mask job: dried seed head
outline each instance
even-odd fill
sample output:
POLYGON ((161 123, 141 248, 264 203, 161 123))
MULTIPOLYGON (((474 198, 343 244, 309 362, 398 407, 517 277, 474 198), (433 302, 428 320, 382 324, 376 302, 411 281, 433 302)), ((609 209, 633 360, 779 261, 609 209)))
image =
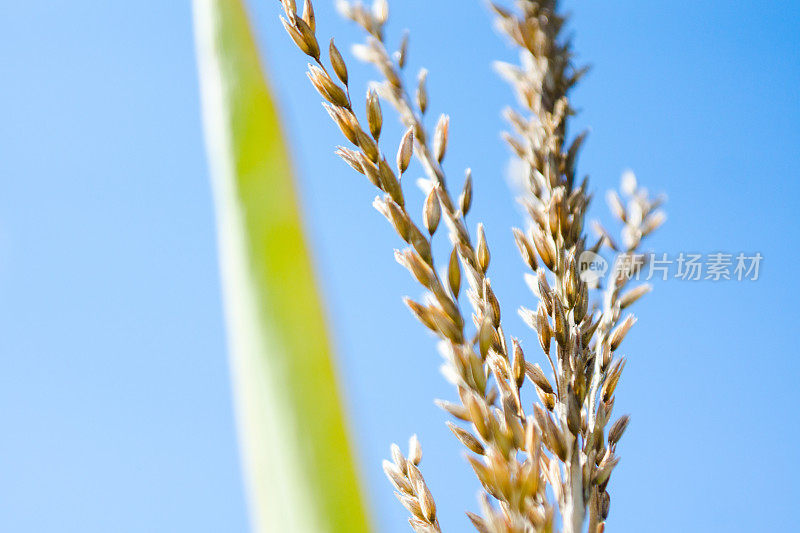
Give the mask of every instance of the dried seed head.
POLYGON ((374 89, 370 89, 367 94, 366 104, 368 124, 372 135, 376 141, 379 139, 382 127, 382 114, 380 104, 377 93, 374 89))
POLYGON ((544 264, 549 270, 554 271, 556 263, 556 251, 554 243, 548 234, 538 230, 534 230, 532 235, 535 247, 544 264))
POLYGON ((543 441, 546 447, 562 461, 566 459, 567 450, 568 448, 560 429, 555 424, 549 414, 542 410, 538 405, 534 405, 534 412, 537 424, 542 432, 543 441))
POLYGON ((418 75, 418 83, 416 95, 417 103, 421 113, 424 115, 427 109, 428 105, 428 98, 426 86, 426 82, 428 74, 428 71, 425 69, 421 69, 418 75))
POLYGON ((448 267, 448 285, 453 296, 457 298, 459 293, 461 281, 461 273, 458 256, 458 252, 456 247, 454 247, 450 255, 448 267))
POLYGON ((390 449, 393 462, 403 475, 408 475, 408 466, 407 462, 400 449, 396 444, 392 444, 390 449))
POLYGON ((404 207, 404 198, 401 186, 390 166, 385 159, 382 159, 379 164, 379 173, 381 182, 384 190, 388 192, 392 198, 400 207, 404 207))
POLYGON ((355 145, 358 145, 358 137, 357 132, 360 128, 358 124, 357 120, 349 110, 323 102, 322 105, 340 129, 347 139, 355 145))
POLYGON ((486 238, 483 224, 479 222, 477 233, 478 233, 477 248, 477 253, 478 265, 482 273, 486 274, 490 260, 490 254, 486 238))
POLYGON ((417 467, 420 463, 422 458, 422 452, 420 443, 418 438, 416 434, 413 434, 409 441, 409 447, 408 460, 417 467))
POLYGON ((436 331, 442 338, 447 340, 456 344, 461 344, 463 341, 463 332, 460 326, 453 322, 453 320, 443 311, 437 307, 433 306, 428 309, 436 325, 436 331))
POLYGON ((431 524, 425 520, 421 520, 415 516, 408 517, 408 522, 410 526, 415 533, 435 533, 435 530, 431 524))
POLYGON ((430 288, 435 279, 435 274, 428 264, 422 259, 415 249, 407 249, 402 251, 395 251, 395 257, 398 263, 407 268, 422 286, 430 288))
POLYGON ((295 29, 301 37, 304 44, 301 48, 306 54, 318 61, 320 60, 320 49, 314 31, 305 20, 295 15, 292 20, 295 29))
POLYGON ((511 487, 510 472, 506 461, 501 453, 497 448, 492 447, 487 450, 487 460, 489 468, 493 475, 494 481, 502 496, 506 499, 511 495, 511 487))
POLYGON ((617 420, 612 426, 608 434, 608 442, 610 446, 612 446, 619 442, 630 420, 630 415, 624 415, 617 420))
POLYGON ((628 315, 624 321, 612 331, 610 338, 610 346, 612 351, 616 350, 630 329, 636 321, 636 318, 632 315, 628 315))
POLYGON ((666 214, 662 211, 657 211, 645 219, 642 229, 642 235, 643 237, 648 235, 659 228, 666 220, 666 214))
POLYGON ((549 230, 554 239, 559 235, 559 225, 560 221, 559 212, 560 200, 563 199, 563 193, 557 196, 563 189, 559 188, 553 193, 549 203, 547 215, 549 230))
POLYGON ((463 319, 457 305, 450 296, 441 290, 441 286, 437 283, 434 287, 434 296, 439 304, 452 320, 457 324, 463 324, 463 319))
POLYGON ((314 11, 313 6, 310 0, 304 0, 304 6, 303 10, 302 19, 308 26, 311 31, 314 32, 316 28, 314 11))
POLYGON ((610 347, 607 343, 603 343, 601 354, 601 366, 604 371, 611 362, 612 358, 612 353, 610 347))
POLYGON ((498 392, 496 388, 491 388, 487 394, 486 395, 486 401, 488 405, 494 405, 495 401, 497 400, 498 392))
POLYGON ((389 6, 387 0, 374 0, 372 7, 372 15, 376 23, 380 26, 384 25, 388 19, 389 11, 389 6))
POLYGON ((408 472, 407 476, 410 482, 413 484, 419 497, 423 491, 422 489, 426 484, 423 476, 419 468, 415 465, 408 463, 408 472))
POLYGON ((476 530, 480 533, 490 533, 494 530, 489 528, 484 519, 474 513, 467 511, 466 513, 476 530))
POLYGON ((491 438, 488 424, 486 418, 486 408, 482 399, 476 398, 475 393, 468 393, 465 398, 465 405, 469 411, 470 419, 478 433, 485 441, 491 438))
POLYGON ((533 458, 538 451, 540 451, 540 434, 538 426, 537 426, 533 417, 529 415, 526 418, 525 423, 524 450, 533 458))
POLYGON ((402 139, 398 150, 397 159, 397 164, 400 174, 402 174, 408 169, 413 152, 414 135, 413 128, 410 128, 405 134, 402 139))
POLYGON ((603 401, 608 403, 612 398, 615 390, 620 378, 625 365, 625 359, 620 359, 611 369, 606 380, 603 385, 601 392, 603 401))
MULTIPOLYGON (((581 295, 582 288, 577 266, 577 262, 574 257, 570 254, 567 261, 566 272, 563 281, 564 290, 569 307, 575 307, 578 305, 581 295)), ((581 319, 576 318, 576 322, 581 319)))
POLYGON ((358 152, 339 146, 335 153, 340 157, 350 166, 359 173, 363 174, 364 172, 360 161, 358 152))
POLYGON ((335 0, 335 6, 340 16, 346 19, 353 19, 355 9, 353 5, 347 0, 335 0))
POLYGON ((574 175, 578 154, 583 143, 588 135, 588 130, 585 130, 577 136, 573 141, 568 150, 565 165, 567 173, 574 175))
POLYGON ((516 385, 518 389, 522 387, 526 373, 526 367, 527 365, 524 357, 524 353, 517 339, 512 339, 514 360, 513 361, 512 372, 516 385))
POLYGON ((356 58, 360 61, 368 63, 374 63, 379 60, 379 56, 376 52, 375 47, 362 44, 355 44, 351 46, 351 51, 356 58))
POLYGON ((308 77, 321 96, 333 105, 341 107, 349 107, 349 101, 345 92, 329 77, 327 73, 318 67, 309 64, 308 77))
POLYGON ((620 188, 622 192, 629 196, 633 196, 638 188, 637 179, 634 172, 630 170, 626 170, 622 175, 620 179, 620 188))
POLYGON ((395 464, 387 460, 383 460, 382 465, 384 472, 387 477, 397 490, 410 495, 414 495, 414 490, 411 485, 395 464))
POLYGON ((535 312, 529 309, 521 306, 518 310, 518 314, 522 319, 529 327, 535 331, 538 329, 537 322, 537 316, 535 312))
POLYGON ((432 267, 433 261, 431 252, 430 243, 428 240, 415 225, 411 224, 409 228, 410 233, 409 237, 409 241, 420 256, 428 265, 432 267))
POLYGON ((348 85, 348 73, 345 61, 334 43, 334 39, 331 39, 329 49, 330 60, 335 73, 342 83, 346 86, 348 85))
POLYGON ((285 14, 291 19, 296 12, 296 4, 295 0, 281 0, 282 5, 284 9, 285 14))
POLYGON ((362 153, 361 164, 363 172, 372 184, 379 188, 379 189, 384 190, 383 185, 381 182, 380 173, 378 167, 373 163, 362 153))
POLYGON ((488 362, 491 370, 497 379, 497 381, 503 395, 512 393, 511 389, 508 384, 511 377, 511 371, 504 355, 500 355, 496 353, 492 353, 488 358, 488 362))
POLYGON ((642 284, 628 291, 621 296, 619 301, 621 309, 625 309, 634 303, 643 296, 652 291, 652 285, 648 284, 642 284))
MULTIPOLYGON (((607 491, 603 491, 600 496, 599 501, 600 515, 603 520, 607 519, 610 509, 610 495, 607 491)), ((602 533, 604 530, 604 526, 602 531, 598 526, 598 533, 602 533)))
POLYGON ((548 394, 553 394, 553 389, 540 366, 536 363, 526 363, 525 367, 525 371, 527 375, 536 386, 544 392, 548 394))
POLYGON ((300 50, 308 55, 318 61, 320 57, 320 51, 316 39, 307 24, 294 14, 290 16, 292 23, 281 17, 281 21, 285 29, 300 50))
POLYGON ((580 323, 585 317, 588 311, 589 301, 589 292, 588 288, 585 284, 581 284, 581 288, 579 292, 579 299, 576 306, 573 311, 574 315, 575 322, 580 323))
POLYGON ((465 421, 470 421, 469 414, 468 410, 462 405, 457 404, 449 402, 442 400, 435 400, 435 404, 439 407, 444 410, 452 416, 460 420, 465 421))
POLYGON ((479 480, 487 490, 491 490, 494 485, 494 477, 488 467, 480 460, 472 456, 466 456, 475 473, 479 480))
POLYGON ((490 317, 486 316, 481 323, 478 334, 479 351, 483 359, 487 357, 489 350, 493 345, 496 332, 492 324, 490 317))
MULTIPOLYGON (((375 65, 386 80, 377 90, 367 92, 367 128, 362 128, 351 107, 346 64, 332 40, 329 47, 333 78, 321 68, 312 0, 303 0, 303 16, 297 15, 296 0, 281 0, 287 20, 282 22, 299 48, 318 62, 308 75, 326 103, 326 109, 347 138, 361 150, 338 149, 339 156, 388 194, 375 200, 375 205, 411 247, 397 257, 429 291, 425 305, 406 300, 416 317, 439 336, 463 405, 440 403, 451 414, 474 425, 474 431, 447 424, 470 451, 484 456, 485 462, 469 459, 486 491, 482 501, 484 517, 469 516, 481 533, 527 529, 546 531, 554 528, 554 509, 570 488, 561 471, 573 449, 581 453, 583 495, 594 494, 593 523, 602 522, 590 533, 602 533, 610 501, 604 488, 617 461, 613 451, 628 422, 624 416, 609 428, 607 449, 603 442, 624 360, 614 360, 614 353, 633 322, 629 316, 609 333, 608 324, 618 324, 620 309, 629 306, 649 289, 638 288, 617 297, 626 280, 612 279, 607 304, 599 317, 588 315, 589 288, 579 280, 574 257, 586 248, 583 226, 589 197, 585 183, 574 188, 576 160, 585 134, 579 135, 567 149, 565 135, 572 110, 565 95, 583 71, 569 66, 570 47, 555 45, 564 21, 547 2, 523 3, 521 16, 494 5, 502 29, 534 59, 502 69, 533 116, 508 113, 514 132, 508 143, 528 167, 525 204, 532 222, 531 235, 514 229, 515 241, 526 264, 540 276, 528 274, 533 291, 541 299, 536 312, 525 310, 520 314, 537 332, 542 349, 549 354, 552 335, 558 339, 555 389, 559 391, 557 410, 554 389, 539 366, 527 363, 519 342, 513 338, 513 359, 499 325, 500 308, 486 275, 491 258, 483 226, 478 227, 474 249, 464 222, 472 201, 472 182, 469 170, 457 205, 442 188, 427 189, 423 212, 425 235, 406 213, 400 179, 410 165, 416 137, 418 147, 428 147, 427 132, 417 116, 403 118, 413 125, 399 146, 396 173, 377 148, 383 121, 378 92, 397 107, 414 112, 397 76, 407 62, 408 37, 406 33, 393 60, 384 47, 383 32, 388 16, 387 0, 373 0, 371 9, 360 2, 337 1, 341 12, 368 32, 368 43, 357 48, 355 53, 375 65), (431 242, 444 210, 454 246, 447 268, 447 291, 433 269, 431 242), (463 260, 478 332, 475 339, 464 339, 465 321, 457 305, 462 275, 459 262, 463 260), (526 374, 533 381, 542 406, 534 406, 535 416, 526 416, 521 406, 520 389, 526 374), (590 432, 580 406, 595 390, 599 370, 602 386, 592 428, 590 432), (555 287, 551 290, 541 263, 554 273, 555 287), (575 448, 574 437, 583 432, 583 449, 575 448), (499 511, 488 502, 489 495, 500 501, 499 511)), ((422 456, 416 435, 409 440, 408 460, 395 445, 391 448, 395 464, 386 461, 384 468, 402 504, 411 512, 410 524, 416 532, 439 532, 435 503, 417 467, 422 456)), ((657 207, 631 177, 622 187, 627 207, 614 192, 608 197, 613 211, 625 224, 623 244, 633 246, 664 221, 657 207)), ((429 155, 441 164, 447 152, 450 120, 443 115, 436 126, 429 155)), ((425 70, 419 74, 416 102, 423 117, 428 107, 425 70)), ((430 176, 431 185, 442 176, 430 176)))
POLYGON ((441 163, 445 155, 449 136, 449 117, 445 114, 441 115, 436 127, 434 137, 434 154, 438 162, 441 163))
POLYGON ((594 333, 602 320, 599 319, 593 322, 592 323, 591 316, 588 320, 584 321, 582 325, 581 336, 581 342, 583 346, 588 346, 591 340, 594 333))
POLYGON ((545 393, 542 389, 536 388, 535 390, 540 401, 545 407, 548 411, 553 411, 555 407, 555 394, 551 393, 545 393))
POLYGON ((578 399, 574 391, 569 390, 567 394, 568 398, 567 421, 568 429, 572 434, 577 436, 581 430, 581 410, 578 399))
POLYGON ((513 228, 512 230, 514 234, 515 241, 519 249, 521 255, 526 264, 534 271, 537 271, 538 265, 532 245, 522 231, 517 228, 513 228))
POLYGON ((548 315, 552 313, 553 303, 553 295, 546 276, 545 272, 541 270, 538 271, 537 282, 538 294, 541 300, 544 304, 548 315))
POLYGON ((466 216, 471 206, 472 198, 472 174, 471 169, 467 169, 466 172, 464 184, 462 192, 459 199, 459 204, 460 210, 463 216, 466 216))
POLYGON ((609 207, 614 215, 622 222, 626 222, 627 217, 626 212, 621 200, 618 195, 615 191, 608 191, 606 198, 608 203, 609 207))
POLYGON ((603 460, 600 466, 595 473, 593 481, 597 485, 603 485, 609 478, 613 470, 619 462, 619 457, 608 456, 610 457, 603 460))
POLYGON ((554 321, 553 328, 555 336, 561 346, 566 346, 568 337, 567 324, 564 308, 558 296, 554 294, 553 299, 553 317, 554 321))
POLYGON ((403 209, 388 197, 382 200, 386 206, 387 216, 400 237, 405 241, 409 243, 410 229, 412 223, 403 209))
POLYGON ((524 161, 528 159, 528 151, 519 140, 512 135, 504 131, 502 135, 503 138, 517 156, 519 158, 524 161))
POLYGON ((545 354, 549 354, 552 335, 552 331, 550 325, 548 317, 545 313, 545 307, 541 306, 537 310, 537 331, 540 344, 545 354))
POLYGON ((406 297, 404 300, 405 303, 420 322, 431 330, 435 332, 437 331, 437 326, 426 307, 406 297))
POLYGON ((440 220, 441 212, 438 196, 434 187, 429 193, 424 204, 423 215, 424 223, 426 228, 432 236, 434 234, 438 226, 440 220))
POLYGON ((464 446, 474 453, 480 455, 484 455, 484 447, 477 438, 471 433, 448 421, 447 426, 464 446))
POLYGON ((418 500, 416 496, 410 496, 401 492, 395 492, 395 495, 401 503, 413 516, 410 520, 414 520, 414 516, 415 518, 423 522, 425 518, 421 508, 418 500))
POLYGON ((436 518, 436 506, 432 495, 426 484, 422 481, 417 484, 417 489, 420 506, 423 514, 429 523, 433 523, 436 518))
POLYGON ((484 285, 483 289, 484 293, 484 298, 488 305, 488 309, 495 328, 499 328, 500 324, 501 312, 499 303, 491 287, 490 279, 484 277, 484 285))
POLYGON ((371 136, 359 129, 356 133, 357 135, 358 144, 366 156, 374 163, 378 164, 380 156, 377 144, 371 136))
POLYGON ((407 62, 408 55, 409 33, 408 31, 405 31, 399 48, 396 54, 396 59, 399 67, 402 69, 404 68, 407 62))

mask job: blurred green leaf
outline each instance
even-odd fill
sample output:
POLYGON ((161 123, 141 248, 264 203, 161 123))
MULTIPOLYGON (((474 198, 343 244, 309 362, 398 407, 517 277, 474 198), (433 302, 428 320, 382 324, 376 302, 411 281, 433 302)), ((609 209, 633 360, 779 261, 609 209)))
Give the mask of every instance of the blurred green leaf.
POLYGON ((278 116, 260 65, 256 44, 241 0, 194 0, 194 18, 205 132, 217 213, 218 241, 241 450, 255 531, 288 533, 361 532, 369 530, 367 514, 361 496, 360 485, 348 438, 344 408, 339 395, 331 347, 306 243, 288 155, 278 116))

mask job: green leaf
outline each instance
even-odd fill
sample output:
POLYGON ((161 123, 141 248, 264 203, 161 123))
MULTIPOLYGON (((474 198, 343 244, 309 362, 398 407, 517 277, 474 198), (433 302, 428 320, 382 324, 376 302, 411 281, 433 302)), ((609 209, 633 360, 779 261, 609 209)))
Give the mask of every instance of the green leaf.
POLYGON ((345 413, 338 389, 333 358, 324 316, 304 235, 290 164, 276 109, 265 80, 247 15, 241 0, 194 0, 195 30, 205 132, 217 214, 218 241, 238 426, 254 531, 279 533, 362 532, 370 529, 348 436, 345 413))

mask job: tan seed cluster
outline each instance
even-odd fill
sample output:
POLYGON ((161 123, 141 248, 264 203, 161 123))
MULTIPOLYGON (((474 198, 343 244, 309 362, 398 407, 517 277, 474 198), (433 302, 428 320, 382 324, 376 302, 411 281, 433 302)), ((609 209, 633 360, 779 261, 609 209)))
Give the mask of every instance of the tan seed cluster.
POLYGON ((397 498, 410 514, 409 523, 415 531, 422 533, 441 533, 436 513, 436 506, 432 495, 418 467, 422 457, 421 446, 415 434, 410 438, 408 457, 404 456, 397 445, 392 445, 391 450, 392 461, 384 460, 383 465, 384 472, 396 490, 395 494, 397 498))
MULTIPOLYGON (((498 26, 520 50, 520 65, 498 64, 498 69, 516 92, 521 110, 505 110, 512 131, 504 136, 513 154, 525 166, 524 187, 520 199, 528 216, 528 229, 513 229, 513 236, 529 273, 525 277, 538 302, 534 309, 521 308, 520 315, 536 334, 551 376, 525 353, 518 339, 507 340, 501 321, 500 306, 488 275, 492 256, 483 225, 478 223, 474 242, 465 222, 473 200, 472 174, 468 169, 457 200, 450 194, 442 167, 450 139, 450 117, 441 114, 431 136, 423 123, 429 104, 424 68, 417 76, 413 100, 403 80, 410 42, 406 32, 397 51, 389 54, 383 32, 389 15, 387 1, 377 0, 370 6, 339 0, 340 13, 363 28, 367 40, 353 49, 355 56, 373 65, 382 77, 365 96, 365 123, 358 118, 352 104, 346 63, 331 39, 328 52, 332 77, 322 61, 311 0, 305 0, 301 15, 294 0, 281 0, 284 26, 299 49, 314 60, 307 72, 327 111, 352 147, 340 146, 336 153, 380 191, 373 204, 407 245, 394 256, 428 292, 423 301, 405 300, 417 319, 439 337, 448 377, 456 387, 459 402, 436 402, 457 421, 447 425, 467 451, 467 459, 483 487, 481 514, 467 513, 478 532, 554 532, 559 514, 564 533, 603 532, 610 505, 608 482, 619 460, 615 450, 630 420, 627 414, 610 424, 616 390, 626 361, 616 352, 636 320, 631 314, 621 319, 621 312, 649 291, 648 285, 625 289, 630 276, 642 265, 636 252, 642 240, 664 222, 659 199, 652 200, 631 175, 624 176, 622 187, 627 206, 618 193, 608 193, 608 203, 623 227, 621 248, 602 226, 594 226, 601 238, 589 247, 584 229, 589 198, 586 179, 576 180, 577 160, 585 133, 567 142, 567 121, 574 113, 567 95, 587 69, 574 67, 569 41, 561 36, 565 21, 554 0, 517 0, 516 12, 495 4, 498 26), (582 280, 579 262, 582 252, 606 250, 614 250, 618 258, 606 289, 582 280), (414 155, 424 169, 426 197, 417 223, 406 205, 402 182, 414 155), (406 130, 396 149, 393 167, 383 152, 381 99, 393 106, 406 130), (450 256, 440 275, 433 260, 432 242, 443 220, 448 229, 450 256), (526 380, 531 382, 539 402, 525 407, 521 392, 526 380), (464 280, 471 313, 463 311, 459 298, 464 280)), ((440 532, 435 503, 419 469, 421 448, 413 436, 407 457, 393 444, 391 461, 384 461, 384 469, 417 532, 440 532)))

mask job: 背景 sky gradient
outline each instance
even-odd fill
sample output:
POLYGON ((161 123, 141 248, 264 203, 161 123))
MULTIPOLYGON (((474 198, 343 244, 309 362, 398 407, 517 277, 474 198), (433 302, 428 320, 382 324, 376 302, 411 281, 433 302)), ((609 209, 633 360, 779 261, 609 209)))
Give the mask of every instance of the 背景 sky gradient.
MULTIPOLYGON (((8 2, 0 8, 0 117, 0 422, 0 530, 19 532, 245 532, 247 520, 239 473, 225 354, 212 208, 201 129, 189 2, 8 2)), ((578 58, 595 66, 572 100, 581 111, 574 127, 592 127, 580 165, 598 193, 591 214, 609 222, 602 195, 630 167, 651 190, 667 192, 669 221, 649 245, 666 253, 761 253, 764 257, 758 281, 662 282, 635 310, 640 319, 622 347, 630 359, 617 394, 616 413, 633 413, 611 486, 610 531, 790 531, 795 520, 798 424, 795 390, 800 373, 796 347, 800 277, 797 156, 800 145, 800 5, 796 2, 742 2, 668 3, 625 0, 615 3, 569 2, 578 58)), ((475 509, 478 486, 432 399, 454 395, 439 373, 434 343, 400 302, 421 292, 391 254, 401 243, 370 205, 375 191, 332 154, 340 139, 304 75, 305 59, 284 35, 271 2, 249 2, 292 145, 310 235, 340 358, 340 369, 375 523, 382 532, 406 532, 405 514, 379 469, 391 443, 418 433, 423 443, 425 475, 437 499, 444 530, 466 531, 465 509, 475 509)), ((515 54, 493 31, 483 2, 394 0, 389 32, 394 43, 406 26, 412 29, 409 70, 428 67, 431 121, 442 111, 452 118, 446 169, 454 184, 472 166, 476 185, 471 224, 484 220, 493 255, 491 274, 510 331, 535 355, 535 339, 514 312, 519 305, 533 305, 509 228, 522 222, 506 178, 508 153, 499 138, 501 109, 514 99, 490 68, 493 59, 515 60, 515 54)), ((316 1, 320 36, 336 35, 341 50, 360 36, 336 16, 330 1, 316 1)), ((350 62, 353 85, 361 93, 373 71, 350 62)), ((386 109, 386 139, 399 139, 400 130, 386 109)))

